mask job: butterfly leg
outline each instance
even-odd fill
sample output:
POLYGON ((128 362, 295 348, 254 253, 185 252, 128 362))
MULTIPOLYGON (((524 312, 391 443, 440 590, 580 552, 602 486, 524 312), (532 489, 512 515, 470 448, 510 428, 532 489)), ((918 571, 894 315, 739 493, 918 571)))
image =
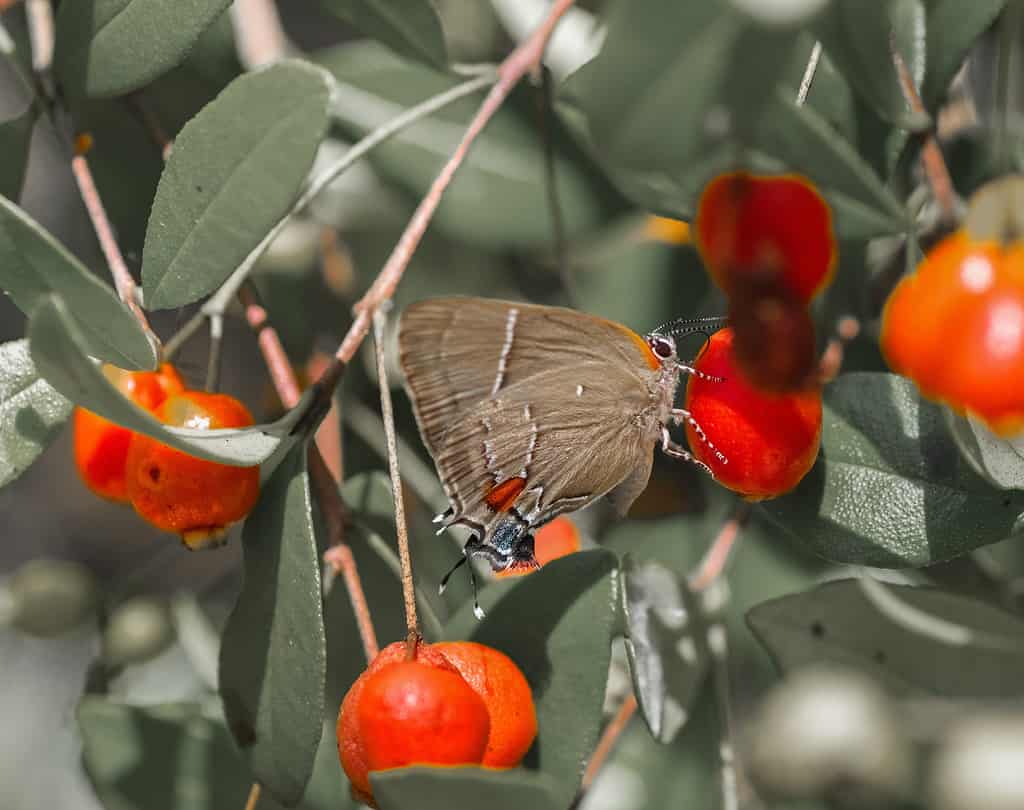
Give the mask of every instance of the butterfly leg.
POLYGON ((678 362, 677 367, 681 373, 695 376, 703 380, 720 383, 725 381, 726 378, 714 375, 710 375, 700 371, 693 366, 685 363, 678 362))
POLYGON ((705 464, 696 459, 691 453, 676 443, 672 441, 667 428, 662 427, 662 449, 668 456, 692 463, 697 466, 710 476, 714 477, 712 470, 705 464))
POLYGON ((687 424, 692 428, 700 440, 710 448, 714 452, 717 459, 723 464, 727 464, 728 460, 726 456, 718 450, 714 443, 709 440, 701 426, 692 415, 690 411, 683 409, 673 409, 671 412, 671 418, 674 424, 687 424))
MULTIPOLYGON (((443 594, 452 575, 463 565, 468 563, 471 556, 477 555, 484 556, 494 566, 493 551, 479 541, 478 537, 474 536, 468 540, 463 548, 463 555, 443 577, 438 590, 439 595, 443 594)), ((485 614, 479 603, 478 596, 478 585, 475 571, 470 563, 468 568, 473 594, 474 614, 478 620, 484 619, 485 614)))

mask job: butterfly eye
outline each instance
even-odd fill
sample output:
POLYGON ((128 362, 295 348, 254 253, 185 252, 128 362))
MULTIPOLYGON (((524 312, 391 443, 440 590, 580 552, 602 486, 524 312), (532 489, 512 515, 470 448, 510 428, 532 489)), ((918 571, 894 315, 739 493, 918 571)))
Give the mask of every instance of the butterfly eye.
POLYGON ((656 355, 662 359, 667 359, 673 356, 675 352, 675 345, 673 339, 662 336, 652 336, 649 340, 649 344, 656 355))

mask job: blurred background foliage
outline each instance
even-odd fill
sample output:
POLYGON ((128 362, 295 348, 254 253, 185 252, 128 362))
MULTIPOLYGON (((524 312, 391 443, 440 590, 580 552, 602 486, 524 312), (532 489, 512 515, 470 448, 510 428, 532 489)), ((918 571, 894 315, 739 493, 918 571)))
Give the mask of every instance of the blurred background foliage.
MULTIPOLYGON (((826 397, 825 457, 795 494, 752 510, 726 577, 711 592, 691 594, 686 583, 737 502, 693 469, 656 456, 652 481, 626 520, 616 522, 601 504, 575 517, 591 550, 522 581, 489 584, 481 597, 489 617, 478 626, 469 616, 469 582, 457 577, 442 598, 435 586, 459 552, 455 541, 433 537, 429 519, 444 503, 404 396, 396 392, 414 563, 427 638, 471 636, 520 653, 533 683, 542 678, 541 743, 526 764, 550 778, 541 789, 526 776, 394 775, 378 783, 387 806, 441 807, 483 788, 494 808, 572 801, 577 772, 628 690, 638 648, 658 676, 636 687, 658 741, 638 719, 578 804, 586 810, 721 806, 720 738, 764 734, 793 755, 763 766, 780 776, 809 771, 835 777, 833 800, 882 796, 886 807, 925 807, 924 788, 898 764, 933 747, 970 701, 1020 701, 1024 660, 1019 612, 1024 558, 1013 538, 1023 503, 1018 490, 996 490, 984 459, 962 460, 939 412, 884 372, 875 339, 884 294, 934 237, 934 215, 921 199, 917 133, 934 121, 960 194, 1022 163, 1020 49, 1012 49, 1016 80, 997 95, 998 41, 1018 43, 1023 31, 1003 1, 822 2, 808 24, 775 26, 758 15, 783 3, 581 1, 551 44, 551 89, 525 81, 488 127, 438 211, 395 296, 396 306, 443 294, 487 295, 574 306, 645 331, 673 318, 725 311, 678 219, 689 219, 702 184, 729 166, 801 171, 817 183, 835 211, 841 258, 836 281, 814 306, 820 340, 829 337, 838 316, 853 313, 865 327, 846 353, 844 375, 826 397), (880 721, 862 733, 897 752, 871 772, 843 770, 862 753, 818 734, 827 721, 800 702, 820 697, 857 715, 909 718, 894 731, 880 721), (867 672, 872 680, 811 678, 761 711, 756 704, 783 671, 827 661, 867 672), (908 111, 889 59, 889 31, 922 91, 926 113, 908 111), (879 593, 853 583, 864 565, 906 570, 875 572, 897 586, 879 593), (803 107, 794 101, 815 41, 825 49, 803 107), (675 625, 658 612, 661 598, 678 599, 691 624, 675 625), (989 129, 1004 114, 1011 141, 997 153, 989 129), (605 683, 608 642, 636 618, 628 650, 616 639, 605 683), (728 654, 705 642, 724 627, 728 654), (632 561, 625 575, 600 547, 632 561), (1002 11, 1018 26, 992 27, 1002 11), (542 625, 541 641, 518 631, 542 625), (850 515, 851 491, 864 511, 850 515)), ((0 628, 0 790, 5 808, 241 808, 252 777, 234 748, 216 697, 219 637, 242 585, 241 531, 217 552, 192 555, 121 508, 96 500, 74 476, 66 429, 32 467, 0 492, 2 534, 0 628)), ((297 368, 336 345, 350 324, 350 305, 368 288, 478 101, 471 97, 410 128, 343 175, 275 241, 253 278, 297 368)), ((500 61, 538 18, 544 4, 517 0, 406 2, 397 21, 380 1, 306 0, 277 4, 290 44, 337 79, 331 124, 312 174, 395 113, 458 82, 448 66, 500 61)), ((244 70, 229 10, 204 29, 186 59, 124 93, 86 74, 68 100, 75 128, 93 136, 90 163, 127 260, 138 271, 163 160, 159 147, 244 70)), ((345 376, 340 393, 346 500, 357 516, 350 537, 381 642, 405 635, 370 342, 345 376)), ((103 265, 57 135, 44 118, 26 117, 26 98, 6 60, 0 66, 0 159, 28 155, 0 169, 0 191, 21 205, 91 269, 103 265)), ((323 604, 327 657, 325 730, 302 808, 338 808, 350 801, 335 755, 333 724, 342 695, 365 665, 346 594, 334 586, 323 604)), ((253 338, 239 318, 227 319, 221 387, 246 401, 262 423, 281 414, 253 338)), ((0 3, 15 60, 29 54, 24 4, 0 3)), ((951 765, 934 807, 984 809, 984 801, 956 805, 970 779, 951 765)), ((189 383, 201 385, 208 346, 197 338, 178 357, 189 383)), ((154 314, 155 330, 168 337, 196 311, 194 304, 154 314)), ((0 339, 23 337, 25 316, 2 297, 0 339)), ((797 805, 759 800, 741 768, 735 792, 741 807, 797 805)))

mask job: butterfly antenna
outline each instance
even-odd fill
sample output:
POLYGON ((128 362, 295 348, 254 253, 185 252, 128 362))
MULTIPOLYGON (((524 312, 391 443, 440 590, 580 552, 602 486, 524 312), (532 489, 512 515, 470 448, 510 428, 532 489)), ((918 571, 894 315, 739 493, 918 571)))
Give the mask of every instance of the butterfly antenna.
POLYGON ((726 325, 729 319, 725 316, 705 316, 690 318, 678 318, 664 324, 655 329, 653 333, 676 337, 685 337, 691 334, 699 333, 709 337, 709 330, 716 331, 726 325))
POLYGON ((468 558, 467 556, 463 555, 443 577, 440 583, 438 591, 439 595, 443 595, 444 592, 451 577, 461 566, 467 562, 468 558))

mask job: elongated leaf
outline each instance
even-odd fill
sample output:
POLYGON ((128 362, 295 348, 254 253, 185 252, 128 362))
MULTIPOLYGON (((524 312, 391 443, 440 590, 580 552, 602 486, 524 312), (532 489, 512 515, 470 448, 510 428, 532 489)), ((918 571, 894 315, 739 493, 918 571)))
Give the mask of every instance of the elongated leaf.
POLYGON ((54 67, 64 84, 74 92, 83 91, 90 96, 103 97, 125 94, 150 82, 182 61, 203 32, 230 4, 230 0, 176 0, 172 4, 160 0, 77 0, 60 5, 56 23, 57 35, 54 67))
POLYGON ((922 400, 913 384, 904 378, 882 373, 843 374, 826 392, 821 457, 794 492, 763 504, 763 510, 808 548, 829 560, 884 567, 920 566, 953 558, 974 548, 1005 539, 1017 530, 1024 503, 1024 493, 996 491, 964 463, 946 429, 941 407, 922 400))
POLYGON ((796 32, 759 28, 732 3, 721 0, 684 4, 671 0, 617 0, 608 11, 608 33, 600 54, 573 76, 573 92, 580 107, 587 113, 592 139, 612 163, 636 169, 664 169, 692 163, 711 144, 728 135, 743 134, 759 116, 786 64, 786 57, 795 44, 796 32))
MULTIPOLYGON (((852 0, 833 0, 812 26, 814 33, 822 43, 831 60, 855 89, 888 121, 905 127, 911 119, 891 56, 890 41, 896 22, 904 23, 911 31, 914 21, 913 15, 904 13, 898 7, 909 2, 919 7, 919 0, 884 0, 868 4, 852 0)), ((902 55, 912 75, 919 72, 916 68, 923 65, 924 54, 906 53, 900 48, 902 55)), ((896 29, 897 42, 902 44, 901 29, 896 29)), ((918 23, 923 25, 923 9, 919 9, 918 23)), ((922 42, 919 34, 913 41, 922 42)))
POLYGON ((924 0, 926 15, 926 46, 927 60, 924 81, 921 87, 921 95, 927 109, 934 110, 941 103, 952 80, 974 42, 992 23, 1007 4, 1007 0, 973 0, 969 4, 955 0, 924 0))
POLYGON ((1019 437, 1004 438, 996 435, 977 419, 970 416, 965 417, 947 412, 951 432, 965 459, 976 472, 1000 488, 1011 489, 1024 489, 1024 439, 1019 437))
POLYGON ((183 128, 176 140, 157 189, 147 231, 143 257, 143 288, 147 307, 160 309, 185 305, 211 292, 225 279, 287 211, 308 172, 327 125, 327 108, 330 92, 329 75, 306 63, 288 60, 235 80, 183 128))
POLYGON ((671 570, 659 564, 650 562, 642 566, 624 565, 622 597, 626 624, 626 647, 636 697, 644 718, 653 736, 661 742, 671 742, 687 722, 693 703, 704 684, 711 660, 706 641, 706 627, 699 613, 696 600, 685 583, 681 582, 671 570))
POLYGON ((116 423, 155 438, 173 447, 201 458, 239 466, 250 466, 264 462, 299 440, 300 436, 291 434, 303 409, 298 407, 274 424, 244 429, 201 430, 166 427, 121 395, 108 381, 98 366, 78 348, 82 336, 60 297, 51 295, 45 297, 33 312, 28 331, 31 356, 39 374, 60 393, 72 401, 116 423))
POLYGON ((250 764, 254 777, 280 801, 290 806, 299 803, 311 774, 322 731, 326 656, 317 547, 313 528, 306 462, 305 444, 293 448, 263 489, 259 503, 246 521, 243 535, 245 574, 243 589, 223 634, 220 669, 220 689, 230 729, 250 764))
POLYGON ((617 621, 615 590, 617 567, 614 555, 604 551, 585 551, 559 559, 506 588, 504 582, 489 586, 480 596, 488 614, 478 623, 467 604, 446 627, 445 636, 451 639, 466 638, 492 646, 507 653, 525 674, 533 692, 539 726, 537 742, 525 760, 526 767, 536 767, 552 780, 556 806, 566 807, 578 790, 583 764, 597 742, 610 654, 610 643, 617 621))
POLYGON ((447 64, 447 52, 444 35, 438 15, 428 0, 321 0, 322 4, 335 14, 352 23, 365 34, 378 40, 402 55, 422 61, 433 67, 442 68, 447 64))
POLYGON ((0 194, 15 202, 19 197, 28 159, 29 146, 36 117, 35 105, 29 105, 22 113, 0 123, 0 152, 4 157, 0 164, 0 194))
POLYGON ((485 807, 489 810, 555 810, 563 806, 555 802, 549 781, 542 775, 523 770, 499 770, 465 767, 430 768, 426 767, 411 767, 377 772, 371 775, 374 796, 382 810, 406 810, 411 807, 420 810, 449 810, 456 807, 485 807))
POLYGON ((127 369, 156 369, 156 353, 139 324, 110 288, 91 273, 46 231, 20 208, 0 196, 0 286, 23 313, 29 316, 48 293, 57 293, 74 303, 73 318, 80 328, 80 350, 127 369))
MULTIPOLYGON (((471 150, 441 202, 431 226, 472 244, 495 247, 546 244, 552 239, 550 211, 545 185, 543 142, 536 132, 535 116, 524 122, 508 104, 493 117, 471 150)), ((336 121, 351 137, 358 138, 402 113, 406 108, 453 87, 459 80, 403 61, 375 42, 357 42, 320 52, 313 57, 337 78, 334 109, 336 121)), ((369 158, 375 168, 418 198, 423 196, 456 147, 481 100, 471 96, 407 128, 373 150, 369 158)), ((602 186, 589 178, 568 155, 557 149, 555 168, 566 233, 572 237, 602 223, 606 217, 602 186)))
POLYGON ((864 669, 898 693, 910 695, 928 694, 963 697, 1018 697, 1024 672, 1024 621, 978 600, 937 590, 885 585, 893 597, 934 619, 940 626, 947 623, 963 631, 950 636, 960 643, 945 642, 905 627, 879 611, 855 579, 829 583, 805 592, 764 602, 747 613, 747 624, 784 671, 821 661, 831 661, 864 669))
POLYGON ((30 355, 27 339, 0 344, 0 487, 10 483, 29 467, 55 436, 59 427, 70 415, 72 404, 37 374, 30 355))

